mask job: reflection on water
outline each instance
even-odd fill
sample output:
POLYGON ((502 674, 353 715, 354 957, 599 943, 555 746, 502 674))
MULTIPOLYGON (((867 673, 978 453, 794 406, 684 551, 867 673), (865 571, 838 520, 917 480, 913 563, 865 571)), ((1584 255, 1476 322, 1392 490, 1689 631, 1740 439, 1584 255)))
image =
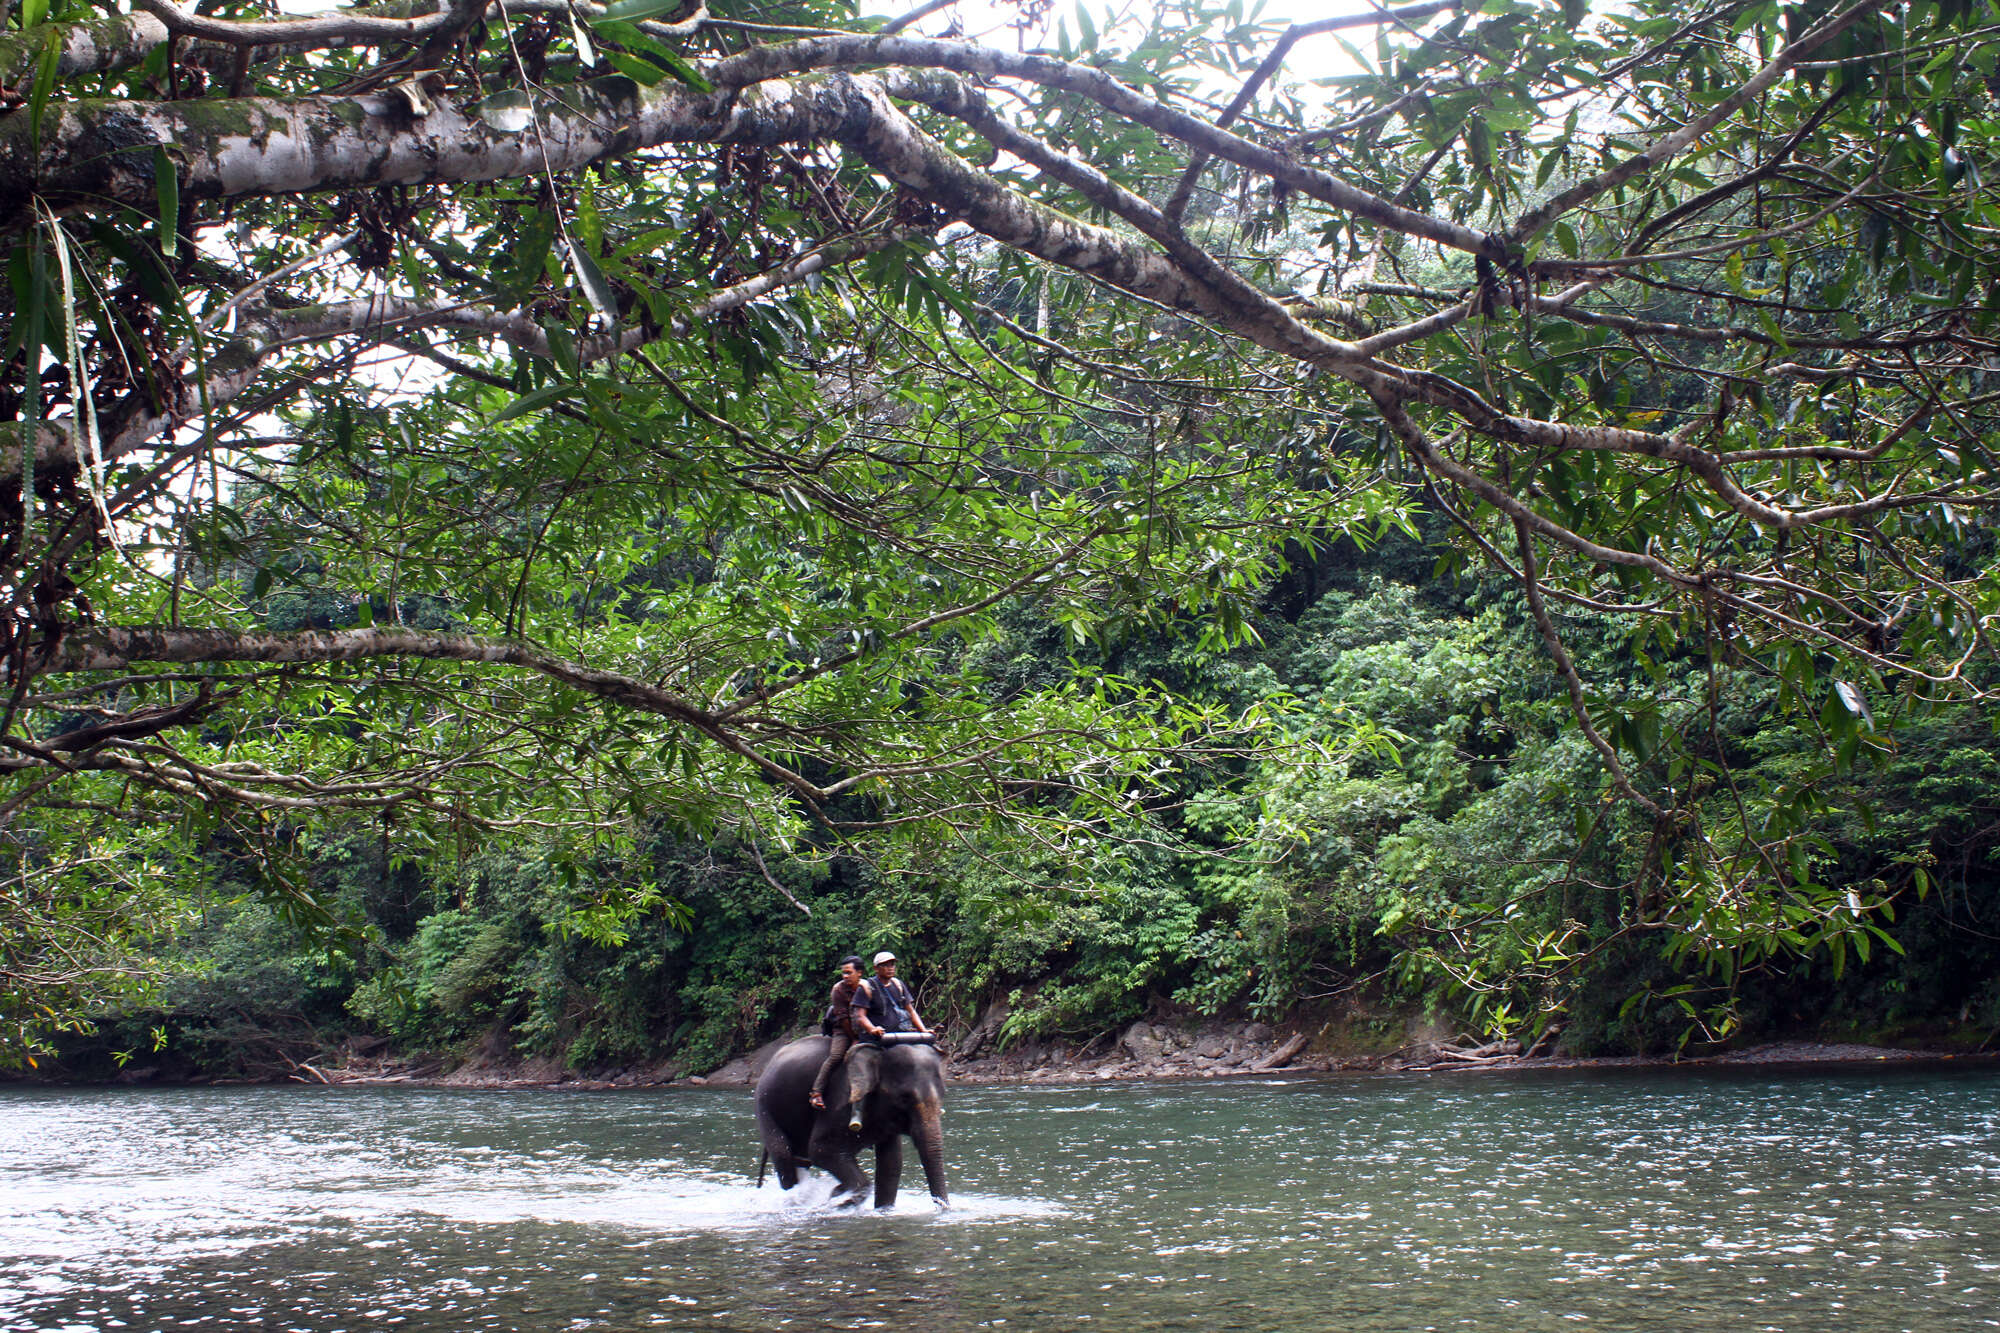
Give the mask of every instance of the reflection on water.
POLYGON ((1813 1074, 1653 1072, 955 1090, 946 1124, 955 1206, 937 1213, 912 1166, 894 1213, 838 1210, 824 1176, 791 1195, 754 1187, 756 1147, 746 1094, 707 1089, 590 1093, 339 1089, 0 1090, 0 1329, 800 1329, 902 1326, 917 1330, 1426 1328, 1939 1329, 2000 1327, 2000 1072, 1865 1069, 1813 1074))

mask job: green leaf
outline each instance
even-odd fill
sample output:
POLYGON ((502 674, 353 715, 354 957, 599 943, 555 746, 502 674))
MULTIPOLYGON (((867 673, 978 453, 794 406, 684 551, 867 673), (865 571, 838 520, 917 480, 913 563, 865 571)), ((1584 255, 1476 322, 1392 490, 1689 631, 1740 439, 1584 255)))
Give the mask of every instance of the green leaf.
MULTIPOLYGON (((969 326, 975 326, 979 323, 977 312, 954 285, 943 280, 919 259, 911 263, 910 270, 926 290, 947 305, 969 326)), ((942 327, 941 311, 933 308, 931 312, 935 321, 942 327)))
MULTIPOLYGON (((712 83, 694 66, 683 57, 645 35, 634 23, 684 8, 684 0, 622 0, 588 19, 607 39, 627 47, 686 86, 705 93, 715 91, 712 83)), ((618 53, 606 52, 604 57, 623 73, 648 87, 654 86, 660 81, 657 73, 643 78, 627 63, 617 59, 618 53)))
POLYGON ((584 244, 572 243, 567 248, 574 272, 589 302, 607 322, 615 324, 618 318, 617 299, 615 291, 584 244))
POLYGON ((48 101, 54 86, 64 45, 62 30, 53 27, 46 35, 41 55, 37 65, 29 100, 30 139, 39 148, 43 123, 48 101))
POLYGON ((177 166, 165 147, 156 147, 154 151, 154 166, 159 213, 160 229, 160 253, 171 260, 176 255, 178 234, 179 192, 177 166))
POLYGON ((616 51, 606 51, 603 58, 621 73, 645 87, 654 87, 668 77, 667 71, 645 58, 616 51))
POLYGON ((1790 353, 1790 346, 1782 328, 1769 310, 1760 308, 1757 312, 1758 321, 1763 330, 1781 352, 1790 353))
POLYGON ((1464 130, 1464 134, 1470 156, 1474 163, 1480 167, 1490 169, 1492 164, 1491 138, 1485 118, 1474 114, 1467 119, 1464 130))
POLYGON ((514 400, 486 423, 491 426, 541 410, 553 403, 564 400, 580 392, 580 386, 574 383, 556 383, 534 390, 514 400))
POLYGON ((576 381, 580 376, 580 364, 574 339, 568 329, 559 326, 545 325, 544 330, 548 340, 550 359, 565 378, 576 381))
POLYGON ((590 19, 594 25, 608 22, 623 21, 637 22, 676 12, 686 7, 686 0, 618 0, 590 19))
POLYGON ((1534 123, 1535 115, 1532 106, 1509 99, 1496 99, 1486 108, 1485 119, 1490 129, 1499 132, 1514 132, 1527 130, 1534 123))
POLYGON ((413 291, 421 296, 427 293, 431 285, 430 276, 417 259, 414 247, 406 239, 398 238, 396 248, 398 267, 413 291))
POLYGON ((547 262, 558 228, 558 216, 550 209, 537 208, 524 214, 500 284, 503 294, 516 301, 526 297, 546 276, 547 262))
POLYGON ((585 67, 596 65, 598 57, 583 25, 579 23, 576 13, 573 9, 569 14, 569 22, 579 57, 585 67))
POLYGON ((697 68, 681 57, 670 52, 660 50, 650 53, 650 58, 663 64, 671 75, 681 83, 702 93, 712 93, 715 87, 697 68))
POLYGON ((1848 713, 1866 723, 1872 731, 1874 725, 1873 718, 1863 693, 1859 687, 1847 680, 1835 680, 1833 688, 1834 693, 1848 713))
POLYGON ((1564 155, 1563 147, 1559 145, 1552 148, 1543 155, 1538 165, 1535 180, 1536 189, 1543 188, 1562 162, 1564 155))

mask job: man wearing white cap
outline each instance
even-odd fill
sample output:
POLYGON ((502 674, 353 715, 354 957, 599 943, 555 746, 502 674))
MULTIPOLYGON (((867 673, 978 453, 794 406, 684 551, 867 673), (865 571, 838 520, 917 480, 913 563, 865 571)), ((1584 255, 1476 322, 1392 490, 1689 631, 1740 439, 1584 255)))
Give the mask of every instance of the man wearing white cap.
POLYGON ((850 1132, 861 1132, 863 1102, 876 1085, 883 1036, 888 1033, 910 1031, 931 1032, 918 1013, 911 992, 896 976, 896 957, 886 949, 873 957, 874 980, 862 982, 854 994, 851 1015, 857 1038, 847 1060, 850 1095, 850 1132))

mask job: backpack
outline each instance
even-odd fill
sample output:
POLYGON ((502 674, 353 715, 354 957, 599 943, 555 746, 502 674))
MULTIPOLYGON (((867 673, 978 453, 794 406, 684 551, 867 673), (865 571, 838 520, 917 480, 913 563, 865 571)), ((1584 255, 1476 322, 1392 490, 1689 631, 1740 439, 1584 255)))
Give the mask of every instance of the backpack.
POLYGON ((913 1004, 913 997, 898 977, 885 985, 878 982, 863 982, 868 991, 867 1010, 872 1021, 886 1032, 900 1032, 910 1030, 911 1026, 908 1010, 913 1004))

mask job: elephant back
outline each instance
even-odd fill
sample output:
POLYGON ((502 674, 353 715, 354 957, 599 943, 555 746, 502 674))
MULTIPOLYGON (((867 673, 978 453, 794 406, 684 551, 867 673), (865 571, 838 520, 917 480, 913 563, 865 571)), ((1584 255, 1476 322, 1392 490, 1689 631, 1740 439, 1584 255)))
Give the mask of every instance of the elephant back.
POLYGON ((830 1049, 832 1039, 819 1035, 810 1035, 793 1041, 777 1051, 754 1078, 753 1087, 761 1103, 768 1087, 774 1095, 787 1095, 802 1073, 807 1088, 830 1049))

